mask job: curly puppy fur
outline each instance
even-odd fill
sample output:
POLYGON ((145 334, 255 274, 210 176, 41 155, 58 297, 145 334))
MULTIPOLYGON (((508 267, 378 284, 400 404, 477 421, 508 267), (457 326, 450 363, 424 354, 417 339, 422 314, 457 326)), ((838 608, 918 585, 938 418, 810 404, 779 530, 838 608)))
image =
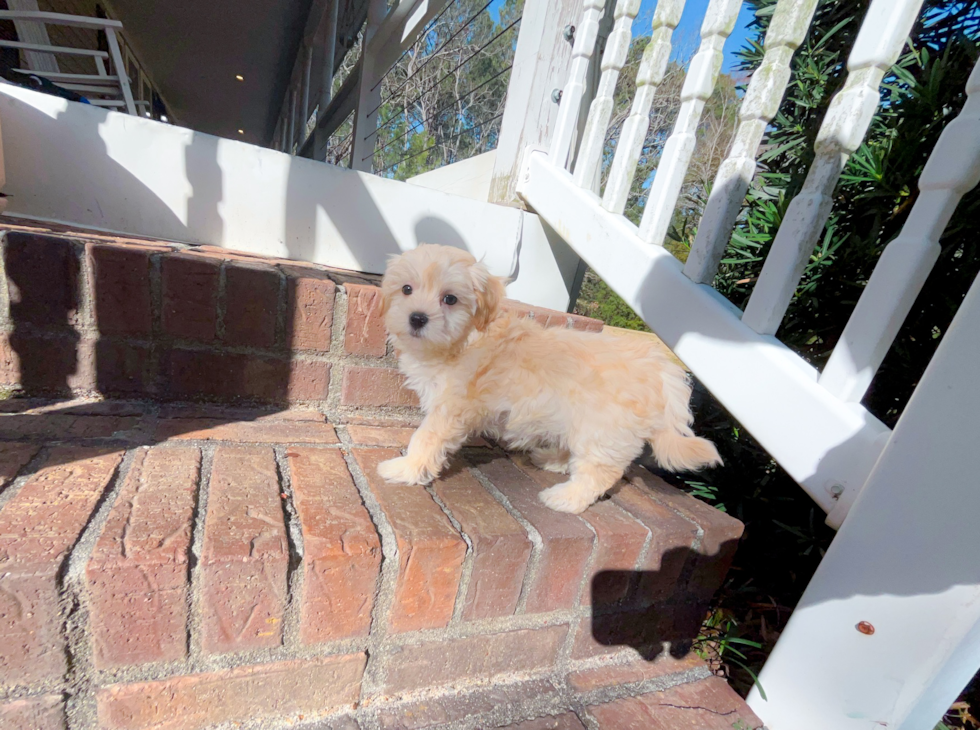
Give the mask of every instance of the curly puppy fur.
POLYGON ((426 416, 411 440, 405 456, 380 463, 379 474, 391 483, 426 484, 438 476, 448 458, 474 433, 487 433, 513 449, 530 451, 533 461, 543 469, 569 474, 568 481, 540 492, 540 500, 554 510, 580 514, 614 485, 648 441, 658 462, 669 471, 691 470, 722 463, 714 444, 692 434, 691 388, 684 370, 643 338, 628 338, 564 329, 546 329, 532 321, 499 314, 506 284, 465 251, 447 246, 425 245, 392 259, 382 280, 382 304, 387 328, 409 387, 417 393, 426 416))

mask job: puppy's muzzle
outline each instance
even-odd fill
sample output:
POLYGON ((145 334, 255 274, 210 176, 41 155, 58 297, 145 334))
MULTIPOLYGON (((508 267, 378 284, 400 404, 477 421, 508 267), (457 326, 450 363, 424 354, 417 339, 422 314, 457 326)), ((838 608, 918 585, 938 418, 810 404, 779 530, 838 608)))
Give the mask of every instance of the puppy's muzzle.
POLYGON ((429 319, 427 315, 421 312, 414 312, 409 317, 409 322, 414 332, 419 332, 428 323, 429 319))

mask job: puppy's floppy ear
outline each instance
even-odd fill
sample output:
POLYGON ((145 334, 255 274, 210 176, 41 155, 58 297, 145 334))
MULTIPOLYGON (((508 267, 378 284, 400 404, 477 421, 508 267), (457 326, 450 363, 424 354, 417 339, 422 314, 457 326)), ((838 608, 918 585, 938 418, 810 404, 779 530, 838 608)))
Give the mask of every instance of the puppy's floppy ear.
POLYGON ((501 302, 505 296, 505 282, 503 278, 491 275, 485 265, 481 262, 477 262, 469 268, 473 279, 476 296, 476 311, 474 317, 476 329, 484 332, 496 316, 499 310, 501 302))

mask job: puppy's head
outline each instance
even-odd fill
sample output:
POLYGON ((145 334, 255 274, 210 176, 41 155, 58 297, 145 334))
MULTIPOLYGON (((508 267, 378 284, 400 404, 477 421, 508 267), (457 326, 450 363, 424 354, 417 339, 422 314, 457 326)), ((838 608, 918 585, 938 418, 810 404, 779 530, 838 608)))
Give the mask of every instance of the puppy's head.
POLYGON ((418 352, 447 349, 463 342, 473 329, 485 330, 496 315, 504 295, 504 282, 501 278, 491 275, 485 266, 464 250, 442 245, 421 245, 417 248, 392 259, 382 280, 382 305, 387 329, 401 349, 418 352))

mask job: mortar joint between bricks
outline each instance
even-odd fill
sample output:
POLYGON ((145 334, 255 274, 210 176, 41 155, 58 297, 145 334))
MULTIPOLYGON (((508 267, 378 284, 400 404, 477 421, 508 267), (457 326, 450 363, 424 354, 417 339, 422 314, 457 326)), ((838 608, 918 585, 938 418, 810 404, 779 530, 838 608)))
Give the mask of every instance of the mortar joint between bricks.
POLYGON ((532 544, 532 550, 522 584, 515 615, 521 615, 525 613, 531 587, 534 583, 540 569, 541 556, 543 549, 543 540, 540 534, 526 518, 512 505, 507 497, 476 467, 470 467, 470 472, 525 530, 528 537, 532 544))
POLYGON ((443 512, 464 541, 467 547, 461 571, 461 575, 455 600, 452 616, 452 623, 462 622, 462 614, 466 603, 466 599, 473 570, 475 555, 472 541, 446 504, 439 498, 431 484, 425 486, 426 491, 443 512))
POLYGON ((295 503, 295 497, 291 482, 291 475, 286 454, 287 446, 277 445, 274 450, 283 516, 285 522, 287 543, 289 551, 289 558, 287 566, 287 599, 284 612, 283 647, 296 648, 301 644, 299 637, 301 617, 300 607, 304 580, 304 574, 302 567, 304 548, 301 526, 295 503))
POLYGON ((288 351, 291 355, 293 351, 288 338, 287 325, 288 307, 288 278, 280 267, 276 266, 274 269, 278 278, 278 289, 276 305, 276 321, 273 348, 278 351, 288 351))
POLYGON ((66 713, 68 730, 79 730, 95 726, 95 697, 92 676, 94 672, 93 646, 90 631, 90 610, 86 585, 85 569, 112 509, 132 470, 138 449, 131 449, 126 452, 76 542, 71 549, 59 575, 58 588, 63 606, 63 625, 67 665, 66 680, 67 688, 66 713))
POLYGON ((374 647, 382 645, 388 637, 388 626, 399 570, 399 557, 395 534, 369 484, 350 450, 351 443, 345 428, 343 433, 338 435, 344 447, 342 451, 352 478, 380 538, 382 555, 369 630, 368 657, 362 680, 360 698, 361 702, 382 691, 386 678, 386 669, 383 662, 382 652, 374 651, 374 647))
POLYGON ((162 260, 165 253, 154 253, 149 255, 149 278, 151 319, 151 341, 160 341, 163 331, 163 296, 162 273, 162 260))
POLYGON ((201 625, 203 569, 201 565, 203 549, 204 531, 207 514, 208 500, 216 444, 207 443, 201 446, 201 462, 197 492, 192 519, 192 531, 188 557, 188 591, 187 656, 192 661, 201 657, 203 653, 201 645, 202 639, 201 625))
POLYGON ((221 260, 218 269, 218 280, 215 305, 215 342, 225 342, 225 322, 226 308, 228 303, 227 298, 227 269, 229 262, 226 260, 221 260))
POLYGON ((333 413, 337 413, 340 408, 344 370, 349 361, 344 352, 344 344, 346 333, 346 317, 348 304, 346 290, 341 286, 335 286, 333 311, 332 309, 331 336, 329 354, 332 359, 330 378, 325 407, 333 413))

